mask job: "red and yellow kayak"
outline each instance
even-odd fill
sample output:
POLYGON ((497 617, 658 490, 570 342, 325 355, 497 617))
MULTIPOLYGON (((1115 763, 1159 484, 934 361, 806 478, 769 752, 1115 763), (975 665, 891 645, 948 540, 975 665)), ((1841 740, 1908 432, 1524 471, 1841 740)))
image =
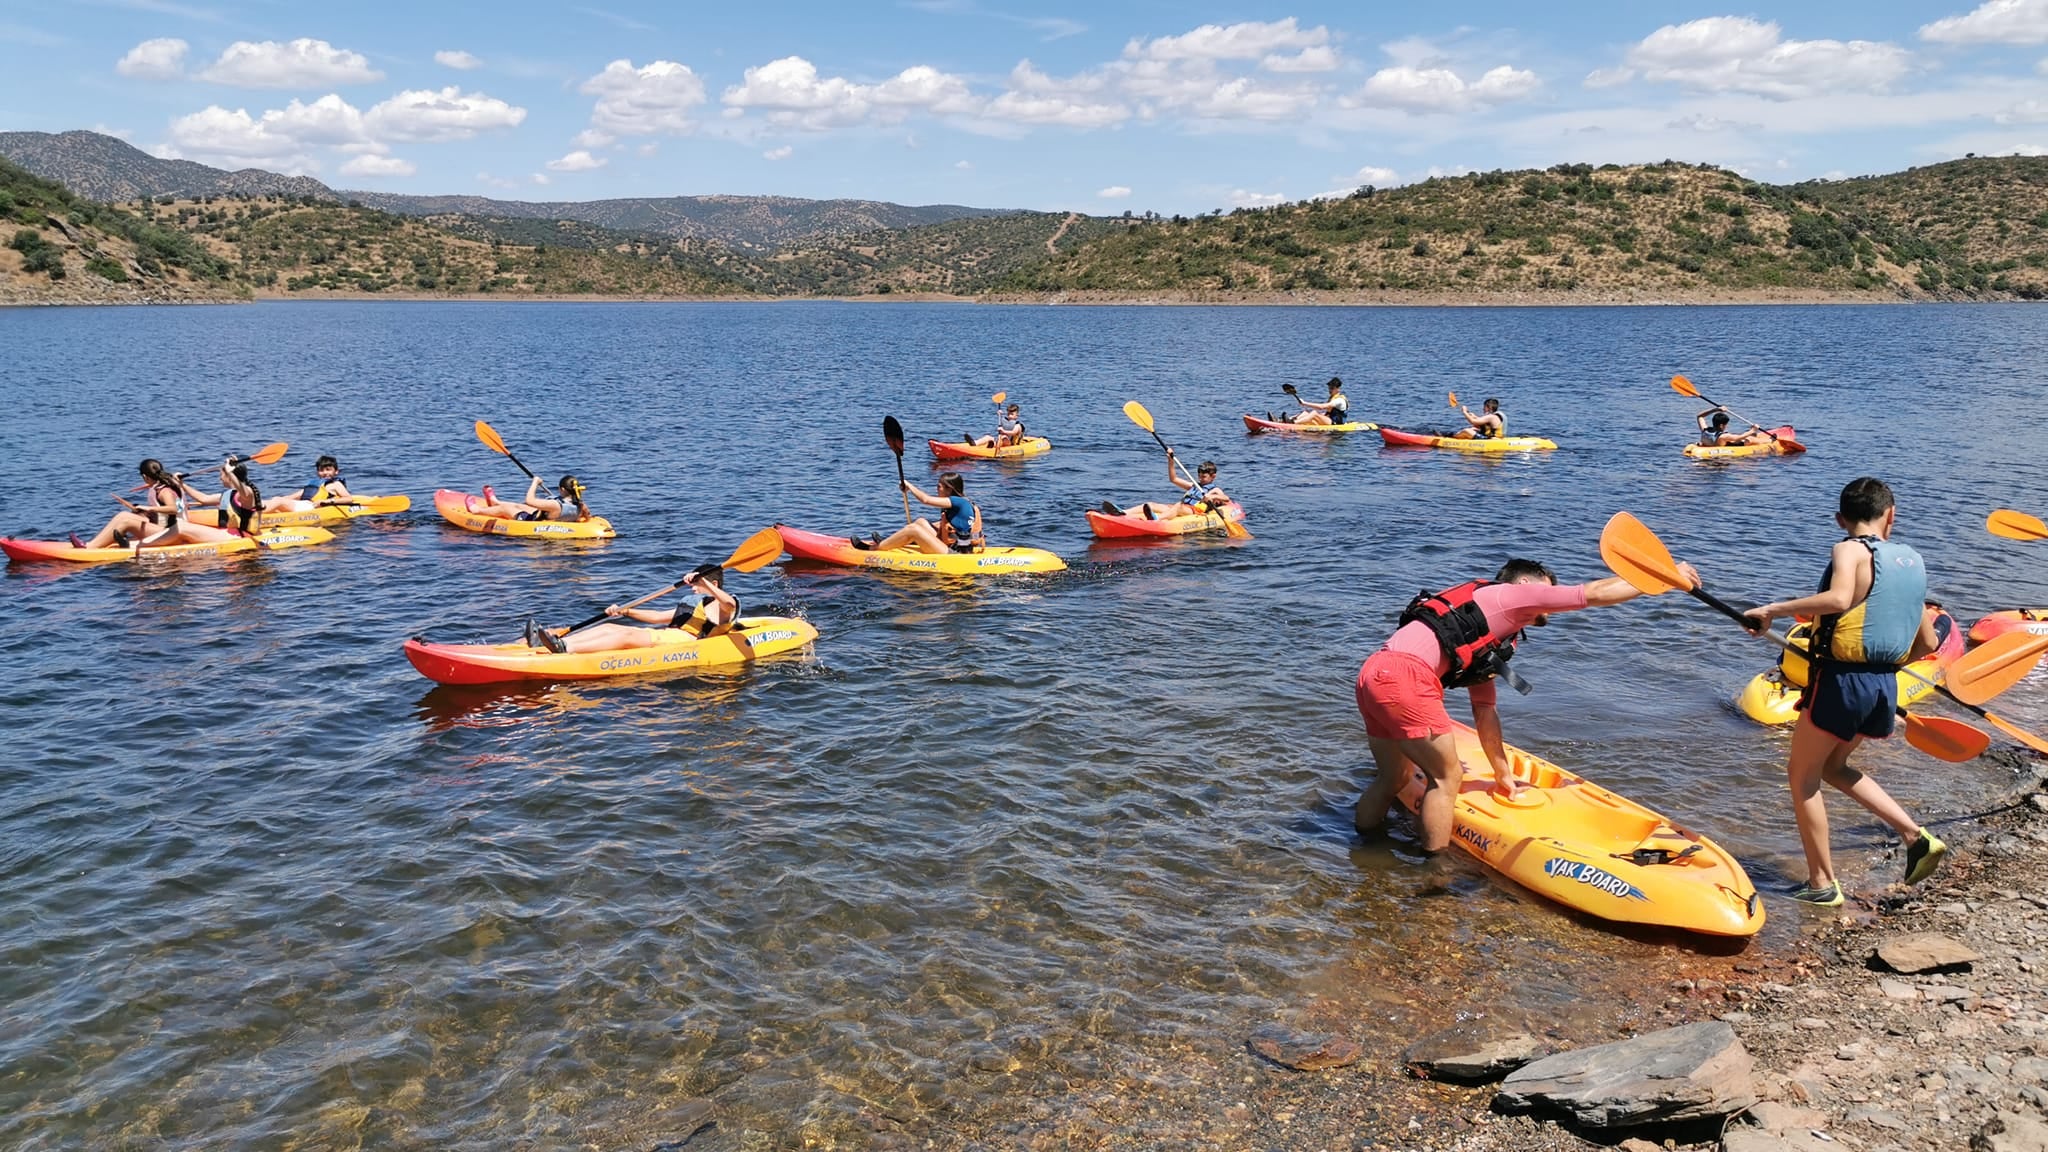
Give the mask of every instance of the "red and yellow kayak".
POLYGON ((306 511, 272 511, 261 513, 261 527, 297 526, 334 523, 359 518, 392 514, 409 510, 412 503, 408 495, 358 496, 351 503, 325 504, 306 511))
POLYGON ((1067 564, 1056 555, 1043 549, 1015 547, 990 548, 974 553, 931 554, 911 549, 879 551, 856 549, 849 539, 777 525, 787 553, 794 558, 852 567, 952 575, 989 576, 1063 571, 1067 564))
POLYGON ((1984 643, 2011 632, 2023 632, 2034 635, 2048 635, 2048 608, 2006 610, 1994 612, 1977 621, 1969 630, 1969 640, 1974 643, 1984 643))
POLYGON ((516 537, 548 539, 609 539, 616 535, 611 523, 602 517, 595 517, 587 521, 522 521, 474 512, 471 507, 482 504, 481 497, 459 491, 446 489, 435 492, 435 506, 438 513, 451 524, 475 532, 516 537))
POLYGON ((1769 430, 1775 438, 1771 443, 1719 446, 1708 446, 1695 443, 1684 446, 1683 454, 1689 458, 1700 460, 1712 460, 1789 454, 1806 451, 1804 446, 1797 444, 1793 426, 1782 426, 1769 430))
POLYGON ((657 641, 653 646, 588 653, 557 653, 520 643, 491 645, 431 643, 416 637, 404 643, 405 656, 424 677, 445 685, 475 685, 527 681, 578 680, 672 672, 701 667, 737 663, 798 650, 813 642, 819 634, 806 620, 790 617, 742 617, 737 633, 747 639, 744 649, 732 633, 702 640, 679 628, 650 629, 657 641))
POLYGON ((928 441, 933 457, 939 460, 975 459, 1020 459, 1034 457, 1048 452, 1053 448, 1048 439, 1041 437, 1027 437, 1018 444, 997 448, 972 445, 962 442, 944 442, 933 439, 928 441))
POLYGON ((1381 426, 1379 432, 1388 447, 1408 447, 1435 448, 1474 453, 1496 453, 1547 450, 1554 450, 1558 445, 1547 439, 1527 436, 1483 439, 1474 437, 1469 439, 1405 432, 1381 426))
POLYGON ((334 540, 333 533, 316 526, 295 528, 265 529, 250 537, 239 537, 217 542, 177 544, 142 548, 139 554, 132 546, 91 549, 76 548, 67 541, 40 541, 0 538, 0 548, 11 562, 65 562, 90 564, 132 561, 155 562, 186 558, 230 555, 268 549, 299 547, 325 543, 334 540))
MULTIPOLYGON (((1515 778, 1532 786, 1510 800, 1494 794, 1494 776, 1475 730, 1458 724, 1453 733, 1464 773, 1454 804, 1453 843, 1491 868, 1528 889, 1568 907, 1610 921, 1684 930, 1714 936, 1748 937, 1762 929, 1766 915, 1753 883, 1733 856, 1707 837, 1679 826, 1662 815, 1534 755, 1512 747, 1506 749, 1515 778)), ((1425 778, 1418 768, 1398 798, 1414 811, 1425 791, 1425 778)))
MULTIPOLYGON (((1752 678, 1736 701, 1742 713, 1759 723, 1774 726, 1790 724, 1797 720, 1797 702, 1809 676, 1809 663, 1805 657, 1786 650, 1781 656, 1779 665, 1752 678)), ((1936 651, 1906 666, 1897 676, 1897 703, 1906 708, 1937 692, 1930 682, 1941 683, 1943 669, 1963 653, 1965 645, 1962 632, 1956 621, 1945 612, 1938 612, 1934 621, 1941 642, 1936 651)), ((1803 622, 1792 627, 1787 638, 1796 645, 1804 646, 1812 634, 1812 625, 1803 622)))
POLYGON ((1300 425, 1285 421, 1262 418, 1245 413, 1242 418, 1249 433, 1273 432, 1311 434, 1331 434, 1379 430, 1380 426, 1374 423, 1353 421, 1340 424, 1326 425, 1300 425))
POLYGON ((1234 522, 1243 522, 1244 512, 1240 505, 1232 500, 1219 509, 1200 515, 1187 515, 1162 519, 1149 519, 1141 514, 1110 515, 1093 509, 1087 511, 1086 516, 1092 532, 1099 539, 1126 539, 1168 537, 1206 531, 1224 531, 1225 518, 1234 522))

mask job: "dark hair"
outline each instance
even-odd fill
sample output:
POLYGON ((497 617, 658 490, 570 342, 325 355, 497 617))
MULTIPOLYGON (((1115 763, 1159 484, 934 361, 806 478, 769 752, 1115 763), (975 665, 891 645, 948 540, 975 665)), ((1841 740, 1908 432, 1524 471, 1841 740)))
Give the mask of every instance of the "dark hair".
POLYGON ((717 587, 722 587, 722 581, 725 570, 722 565, 714 563, 706 563, 691 571, 690 578, 698 579, 717 587))
POLYGON ((1876 520, 1895 505, 1894 492, 1882 481, 1872 477, 1862 477, 1850 482, 1841 491, 1838 510, 1841 517, 1852 523, 1865 523, 1876 520))
POLYGON ((315 466, 316 471, 322 468, 333 468, 339 471, 340 467, 337 459, 331 455, 322 455, 317 460, 315 466))
POLYGON ((1552 585, 1558 583, 1555 574, 1545 565, 1538 561, 1522 558, 1511 558, 1499 569, 1493 581, 1497 583, 1508 583, 1525 576, 1539 576, 1552 585))
POLYGON ((558 485, 558 491, 566 498, 582 504, 583 486, 580 480, 572 474, 565 474, 561 479, 558 485))
POLYGON ((941 495, 964 496, 965 490, 964 478, 959 472, 949 471, 941 474, 938 479, 938 487, 941 495))
POLYGON ((161 462, 153 458, 146 458, 140 462, 139 469, 141 476, 147 481, 154 484, 170 484, 174 481, 165 471, 161 462))
POLYGON ((1728 414, 1724 412, 1716 412, 1709 422, 1715 427, 1726 427, 1730 422, 1730 418, 1728 414))
POLYGON ((1498 411, 1500 401, 1496 398, 1490 397, 1485 399, 1482 406, 1483 411, 1489 412, 1498 411))
POLYGON ((257 527, 263 504, 263 497, 260 490, 250 479, 247 460, 234 456, 229 456, 222 467, 240 485, 247 488, 248 494, 246 506, 237 505, 229 493, 223 493, 221 507, 223 512, 232 510, 237 518, 237 529, 246 536, 257 527))
POLYGON ((1207 472, 1213 474, 1218 471, 1217 465, 1213 461, 1205 460, 1198 465, 1196 470, 1198 475, 1203 472, 1207 472))
POLYGON ((1327 383, 1327 388, 1334 393, 1342 388, 1342 382, 1339 377, 1333 376, 1327 383))
POLYGON ((1007 412, 1011 414, 1018 414, 1021 410, 1019 404, 1013 402, 1008 405, 1007 412))

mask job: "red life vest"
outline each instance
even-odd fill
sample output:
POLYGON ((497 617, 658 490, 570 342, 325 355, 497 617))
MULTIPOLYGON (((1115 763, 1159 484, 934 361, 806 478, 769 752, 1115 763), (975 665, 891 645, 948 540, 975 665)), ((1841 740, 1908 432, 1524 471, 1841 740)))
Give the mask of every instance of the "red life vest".
POLYGON ((1494 581, 1471 581, 1437 593, 1424 591, 1411 601, 1400 617, 1400 626, 1419 621, 1431 629, 1450 664, 1441 679, 1446 688, 1467 688, 1501 674, 1514 654, 1521 632, 1497 640, 1492 637, 1484 613, 1476 601, 1476 592, 1494 581))

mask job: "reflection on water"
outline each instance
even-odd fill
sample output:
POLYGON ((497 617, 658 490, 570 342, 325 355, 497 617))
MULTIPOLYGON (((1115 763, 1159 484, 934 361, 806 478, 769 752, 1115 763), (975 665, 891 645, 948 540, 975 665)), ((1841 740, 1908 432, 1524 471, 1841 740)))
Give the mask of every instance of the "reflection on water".
MULTIPOLYGON (((1196 1082, 1171 1056, 1230 1051, 1257 1022, 1341 1011, 1372 1053, 1474 1011, 1583 1022, 1697 943, 1608 931, 1455 859, 1423 870, 1349 833, 1349 808, 1368 769, 1350 681, 1410 596, 1533 554, 1575 580, 1598 575, 1598 525, 1628 506, 1736 601, 1793 593, 1817 577, 1840 484, 1867 471, 1895 481, 1903 528, 1959 616, 2048 598, 2036 557, 1981 531, 1991 506, 2048 506, 2048 468, 2003 414, 2030 400, 2048 319, 2029 309, 1279 310, 354 304, 0 313, 11 413, 0 448, 17 488, 44 494, 6 527, 49 537, 99 522, 106 483, 144 455, 201 460, 256 436, 294 443, 263 482, 283 489, 311 454, 335 452, 363 490, 412 493, 415 512, 340 526, 333 546, 184 564, 5 570, 0 692, 15 751, 0 766, 0 1144, 31 1148, 124 1146, 402 1148, 657 1144, 717 1101, 717 1148, 843 1140, 919 1120, 952 1131, 1042 1091, 1075 1100, 1123 1075, 1196 1082), (1061 552, 1069 572, 980 583, 790 565, 732 577, 749 610, 798 612, 822 632, 814 653, 667 680, 434 689, 399 654, 404 637, 499 638, 638 595, 778 520, 837 531, 890 529, 902 516, 880 417, 950 436, 1000 388, 1021 399, 1057 449, 1034 461, 960 465, 996 539, 1061 552), (1396 425, 1438 422, 1446 388, 1501 394, 1518 430, 1551 435, 1558 453, 1498 459, 1242 432, 1278 384, 1336 373, 1352 381, 1355 411, 1396 425), (468 429, 491 418, 541 472, 577 471, 622 536, 592 546, 541 546, 454 531, 424 506, 428 491, 518 480, 468 429), (1257 539, 1093 543, 1081 510, 1161 490, 1159 452, 1117 409, 1139 397, 1187 459, 1216 458, 1257 539), (1803 433, 1808 456, 1704 466, 1680 458, 1693 412, 1663 386, 1676 369, 1803 433), (142 375, 195 402, 83 437, 142 375), (734 406, 767 379, 781 391, 770 421, 734 406)), ((1555 623, 1518 660, 1538 692, 1504 702, 1510 739, 1718 837, 1769 891, 1800 867, 1782 792, 1783 735, 1747 723, 1727 703, 1772 654, 1689 601, 1669 597, 1555 623)), ((1968 810, 2006 780, 1995 765, 1942 766, 1890 745, 1865 760, 1923 818, 1968 810)), ((1860 885, 1878 826, 1838 806, 1838 840, 1860 885)), ((2039 678, 2000 701, 2023 722, 2048 723, 2039 678)), ((1793 938, 1801 915, 1779 901, 1764 947, 1793 938)))

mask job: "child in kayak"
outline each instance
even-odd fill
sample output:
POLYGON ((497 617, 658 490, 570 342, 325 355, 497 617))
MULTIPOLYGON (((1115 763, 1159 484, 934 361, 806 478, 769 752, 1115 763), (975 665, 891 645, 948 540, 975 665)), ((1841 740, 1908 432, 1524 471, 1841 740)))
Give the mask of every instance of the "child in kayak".
POLYGON ((1000 448, 1021 444, 1028 434, 1021 418, 1020 406, 1016 403, 1010 403, 995 435, 979 437, 967 436, 964 441, 970 446, 984 448, 1000 448))
POLYGON ((264 506, 262 494, 250 478, 247 461, 230 455, 220 467, 218 475, 222 490, 217 494, 204 494, 186 482, 182 476, 176 478, 186 498, 187 508, 186 528, 180 533, 191 539, 216 540, 250 535, 257 529, 260 511, 264 506), (193 517, 193 509, 207 509, 197 517, 193 517))
POLYGON ((314 480, 297 491, 271 497, 264 506, 264 511, 281 512, 310 512, 323 504, 353 503, 353 496, 341 474, 337 459, 331 455, 321 455, 316 462, 314 480))
POLYGON ((1454 439, 1496 439, 1505 437, 1505 417, 1500 411, 1499 399, 1489 397, 1483 401, 1481 414, 1475 416, 1468 408, 1459 408, 1470 427, 1453 432, 1454 439))
POLYGON ((1726 407, 1714 407, 1701 412, 1696 418, 1700 431, 1699 445, 1706 447, 1715 447, 1770 444, 1776 439, 1770 432, 1752 423, 1746 432, 1741 434, 1728 433, 1731 417, 1726 407))
POLYGON ((887 551, 911 547, 928 554, 969 553, 981 551, 985 545, 980 510, 964 497, 964 479, 959 473, 950 471, 940 474, 937 495, 929 494, 905 480, 901 489, 924 504, 941 510, 935 525, 931 519, 917 518, 886 538, 853 539, 849 543, 861 550, 887 551))
POLYGON ((72 533, 69 542, 76 548, 93 549, 131 545, 146 546, 176 543, 185 510, 185 497, 181 478, 166 471, 158 459, 143 459, 139 466, 144 496, 140 505, 123 500, 127 507, 113 515, 104 527, 89 540, 72 533))
POLYGON ((1827 814, 1819 786, 1824 782, 1845 793, 1897 832, 1906 846, 1904 882, 1915 885, 1933 874, 1948 847, 1916 821, 1873 780, 1848 766, 1847 760, 1866 738, 1887 738, 1894 728, 1898 668, 1935 650, 1939 644, 1933 615, 1926 612, 1927 574, 1917 551, 1889 540, 1897 520, 1894 494, 1880 479, 1865 477, 1850 482, 1840 493, 1836 521, 1847 537, 1834 545, 1817 594, 1761 605, 1745 613, 1759 634, 1775 619, 1803 614, 1815 616, 1809 674, 1787 759, 1788 780, 1809 874, 1805 885, 1791 894, 1796 901, 1830 908, 1845 901, 1832 865, 1827 814))
MULTIPOLYGON (((1546 625, 1552 613, 1621 604, 1640 595, 1627 581, 1610 577, 1575 586, 1558 586, 1549 568, 1532 560, 1510 559, 1491 581, 1473 581, 1436 593, 1424 593, 1410 603, 1391 639, 1363 663, 1356 682, 1356 696, 1377 774, 1357 804, 1353 820, 1361 835, 1369 835, 1383 823, 1394 799, 1419 768, 1428 782, 1419 812, 1422 851, 1433 854, 1448 846, 1453 826, 1453 804, 1463 773, 1443 696, 1446 688, 1468 689, 1475 728, 1496 778, 1496 790, 1510 796, 1523 785, 1513 777, 1503 740, 1494 678, 1506 672, 1524 628, 1546 625)), ((1679 564, 1680 571, 1696 586, 1699 578, 1690 565, 1679 564)))
POLYGON ((1333 376, 1327 383, 1329 397, 1324 403, 1299 399, 1304 410, 1289 419, 1293 424, 1305 426, 1325 426, 1345 423, 1348 419, 1348 398, 1342 393, 1342 379, 1333 376))
POLYGON ((750 647, 743 633, 737 630, 741 608, 738 598, 723 588, 724 568, 717 564, 704 564, 684 576, 684 584, 700 597, 695 605, 687 609, 680 605, 670 610, 608 606, 607 616, 622 617, 654 627, 638 627, 621 623, 604 623, 565 637, 528 621, 526 643, 557 653, 582 653, 650 647, 674 638, 662 634, 678 630, 698 640, 730 633, 745 652, 750 647))
POLYGON ((520 504, 511 504, 498 501, 493 487, 484 485, 482 500, 470 504, 469 511, 477 514, 524 521, 550 520, 582 522, 594 517, 585 500, 586 489, 575 475, 564 475, 556 488, 560 499, 550 499, 541 495, 541 480, 536 476, 531 480, 528 491, 520 504))
POLYGON ((1177 500, 1169 502, 1145 502, 1127 512, 1106 502, 1102 510, 1112 515, 1138 514, 1148 519, 1169 519, 1177 517, 1203 515, 1222 508, 1231 500, 1215 483, 1219 466, 1207 459, 1198 464, 1193 482, 1182 478, 1182 471, 1172 450, 1167 450, 1167 479, 1181 491, 1177 500))

